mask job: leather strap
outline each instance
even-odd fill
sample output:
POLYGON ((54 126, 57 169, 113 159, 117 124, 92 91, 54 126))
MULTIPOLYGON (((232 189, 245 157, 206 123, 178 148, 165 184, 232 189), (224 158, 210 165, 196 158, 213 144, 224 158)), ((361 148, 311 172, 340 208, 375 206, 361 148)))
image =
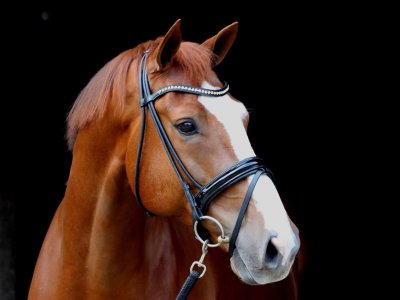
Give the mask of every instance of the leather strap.
POLYGON ((176 298, 176 300, 185 300, 193 288, 198 279, 200 275, 199 272, 195 271, 191 271, 189 275, 181 288, 180 292, 179 293, 176 298))
POLYGON ((204 186, 201 189, 196 196, 196 201, 197 201, 202 212, 205 213, 207 212, 210 202, 219 194, 224 190, 237 182, 242 179, 254 174, 259 170, 263 170, 269 177, 272 177, 272 173, 263 164, 263 160, 258 157, 250 157, 240 161, 236 164, 227 169, 217 176, 204 186))
POLYGON ((170 85, 162 88, 150 95, 146 95, 146 97, 142 97, 140 102, 142 107, 147 105, 148 103, 153 101, 167 93, 172 92, 188 93, 193 94, 211 97, 219 97, 224 95, 229 91, 229 86, 225 81, 222 88, 216 90, 206 89, 204 88, 185 85, 170 85))
POLYGON ((253 191, 260 177, 264 172, 260 169, 254 176, 250 184, 245 196, 240 210, 238 216, 237 220, 230 238, 229 249, 229 253, 232 257, 234 251, 236 247, 236 240, 241 227, 242 222, 244 217, 250 200, 253 193, 253 191))

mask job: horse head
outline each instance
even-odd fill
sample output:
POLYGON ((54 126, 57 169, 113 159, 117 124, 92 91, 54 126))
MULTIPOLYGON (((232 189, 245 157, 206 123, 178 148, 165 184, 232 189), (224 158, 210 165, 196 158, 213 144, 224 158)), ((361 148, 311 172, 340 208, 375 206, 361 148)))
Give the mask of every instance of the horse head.
MULTIPOLYGON (((133 60, 128 71, 124 118, 127 130, 126 170, 130 186, 140 200, 140 205, 151 214, 163 217, 173 217, 190 226, 194 218, 194 205, 189 200, 181 182, 187 183, 194 195, 221 174, 228 174, 227 170, 250 157, 256 156, 246 132, 249 121, 249 114, 242 102, 223 90, 224 86, 214 71, 214 67, 222 61, 234 42, 238 29, 237 22, 229 25, 201 44, 182 41, 179 19, 163 37, 141 46, 142 53, 146 52, 145 58, 133 60), (164 143, 170 144, 177 157, 163 149, 170 147, 164 143), (151 100, 143 99, 146 88, 151 100), (139 120, 144 123, 141 137, 139 120), (154 114, 144 101, 152 104, 154 114), (207 95, 219 90, 219 95, 207 95), (162 95, 154 96, 156 91, 162 95), (201 91, 196 93, 192 88, 201 91)), ((249 284, 264 284, 280 280, 287 276, 300 245, 298 230, 288 216, 273 182, 266 172, 262 172, 253 184, 248 205, 244 210, 236 241, 231 241, 231 268, 241 280, 249 284)), ((220 190, 205 206, 206 213, 220 222, 227 236, 232 235, 242 205, 256 172, 251 173, 220 190)), ((214 223, 205 221, 204 225, 212 242, 216 243, 221 230, 214 223)), ((229 244, 222 244, 221 249, 228 252, 229 244)))

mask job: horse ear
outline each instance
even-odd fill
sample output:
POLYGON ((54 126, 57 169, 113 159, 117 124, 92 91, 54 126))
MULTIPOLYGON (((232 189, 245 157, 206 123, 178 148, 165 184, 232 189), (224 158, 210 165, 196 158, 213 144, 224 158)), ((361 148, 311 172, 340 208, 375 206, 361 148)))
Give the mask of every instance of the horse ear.
POLYGON ((214 36, 206 40, 203 44, 212 50, 215 55, 213 62, 215 66, 219 64, 224 58, 228 52, 236 38, 238 30, 238 22, 235 22, 230 25, 225 27, 214 36))
POLYGON ((158 47, 156 52, 157 54, 157 62, 160 69, 164 68, 171 60, 178 50, 180 45, 182 41, 181 28, 180 30, 181 21, 179 18, 172 26, 166 34, 158 47))

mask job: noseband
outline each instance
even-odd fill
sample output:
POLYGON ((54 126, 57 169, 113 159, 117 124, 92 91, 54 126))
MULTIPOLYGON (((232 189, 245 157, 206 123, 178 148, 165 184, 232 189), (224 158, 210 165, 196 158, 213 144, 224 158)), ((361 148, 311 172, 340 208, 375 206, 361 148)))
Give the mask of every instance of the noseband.
MULTIPOLYGON (((171 85, 161 88, 152 94, 147 74, 146 60, 149 52, 145 51, 140 63, 139 72, 140 105, 142 109, 142 120, 140 138, 137 154, 137 159, 135 171, 135 194, 138 204, 146 211, 148 215, 155 216, 152 212, 146 209, 141 200, 139 192, 139 170, 145 132, 146 116, 146 107, 149 111, 168 157, 184 191, 186 197, 192 209, 192 216, 193 222, 200 222, 204 219, 211 201, 227 188, 244 178, 254 175, 244 198, 237 220, 230 238, 229 252, 231 256, 236 247, 235 244, 240 228, 252 194, 258 180, 262 174, 267 174, 271 178, 272 174, 263 163, 262 159, 255 157, 245 158, 222 172, 205 185, 201 185, 188 171, 175 150, 164 128, 155 108, 155 101, 162 96, 171 92, 186 93, 210 97, 219 97, 227 94, 229 87, 226 82, 221 89, 213 90, 199 87, 184 85, 171 85), (194 187, 200 191, 194 196, 192 190, 182 174, 182 172, 194 187)), ((207 232, 203 229, 200 236, 206 237, 207 232)))

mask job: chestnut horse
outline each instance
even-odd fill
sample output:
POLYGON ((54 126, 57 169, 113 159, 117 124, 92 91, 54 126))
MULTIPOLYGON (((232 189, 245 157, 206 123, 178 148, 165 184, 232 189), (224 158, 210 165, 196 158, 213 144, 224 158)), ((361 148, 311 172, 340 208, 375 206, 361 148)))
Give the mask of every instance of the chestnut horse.
POLYGON ((246 131, 250 117, 244 105, 228 93, 229 85, 220 81, 213 70, 224 58, 237 36, 238 23, 231 24, 201 44, 182 41, 179 19, 164 36, 148 41, 122 53, 108 63, 94 76, 75 102, 68 116, 68 141, 73 157, 65 195, 54 216, 44 241, 35 269, 29 292, 30 299, 175 299, 187 277, 191 280, 189 299, 297 299, 297 274, 293 266, 300 244, 298 230, 288 216, 268 171, 251 147, 246 131))

